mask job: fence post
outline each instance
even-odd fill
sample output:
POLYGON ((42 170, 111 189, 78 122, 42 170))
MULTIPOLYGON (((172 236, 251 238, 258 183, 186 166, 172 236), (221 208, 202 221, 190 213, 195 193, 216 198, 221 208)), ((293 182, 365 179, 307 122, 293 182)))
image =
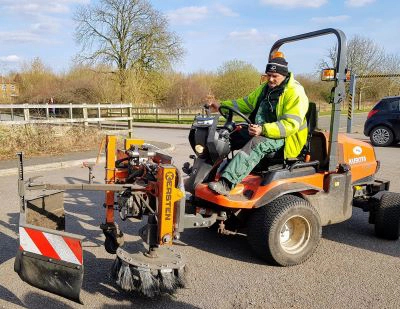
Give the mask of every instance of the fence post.
POLYGON ((84 123, 84 127, 87 127, 88 125, 88 120, 87 122, 88 116, 88 112, 87 107, 85 102, 83 105, 83 113, 84 123))
POLYGON ((159 108, 156 108, 156 123, 160 122, 159 121, 159 108))
MULTIPOLYGON (((100 103, 98 103, 97 112, 97 118, 100 119, 101 117, 101 112, 100 103)), ((99 129, 101 129, 102 125, 101 127, 101 122, 99 119, 98 124, 99 129)))
POLYGON ((129 134, 128 132, 128 137, 131 138, 133 137, 133 119, 132 102, 130 106, 128 109, 128 118, 129 116, 128 124, 129 134))
POLYGON ((180 124, 181 116, 181 108, 178 108, 178 116, 177 114, 178 118, 178 124, 180 124))
POLYGON ((45 112, 46 110, 46 119, 49 120, 49 105, 50 104, 46 103, 45 112))
POLYGON ((24 121, 29 121, 30 119, 30 115, 29 106, 28 104, 24 104, 24 121))
POLYGON ((72 103, 69 103, 69 107, 70 105, 69 110, 69 116, 72 121, 73 117, 73 114, 72 103))
POLYGON ((14 121, 14 109, 15 108, 11 107, 11 120, 14 121))

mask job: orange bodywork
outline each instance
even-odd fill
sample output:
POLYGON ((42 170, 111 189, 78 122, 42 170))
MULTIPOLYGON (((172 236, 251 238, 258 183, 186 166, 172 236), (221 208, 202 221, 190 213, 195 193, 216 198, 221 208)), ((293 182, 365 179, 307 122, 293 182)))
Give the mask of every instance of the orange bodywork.
POLYGON ((368 143, 354 139, 350 137, 345 134, 339 134, 338 138, 339 146, 342 146, 338 148, 339 156, 339 163, 346 163, 350 165, 351 169, 352 178, 352 182, 360 180, 370 176, 375 175, 378 165, 373 147, 368 143), (341 154, 341 148, 343 151, 341 154))
MULTIPOLYGON (((106 137, 106 150, 105 148, 106 155, 105 178, 105 183, 108 184, 120 183, 124 183, 128 176, 128 172, 127 168, 117 168, 115 164, 116 160, 119 160, 127 157, 124 151, 117 149, 117 137, 110 135, 106 137)), ((106 191, 105 194, 106 216, 106 223, 114 223, 114 211, 115 191, 106 191)), ((144 144, 144 140, 134 139, 126 139, 124 142, 125 149, 129 149, 132 145, 141 146, 144 144)))
MULTIPOLYGON (((105 183, 110 184, 115 183, 115 172, 116 150, 116 144, 117 140, 115 136, 106 136, 106 165, 105 170, 106 168, 105 183)), ((106 217, 106 223, 114 223, 114 191, 105 191, 106 217)))
MULTIPOLYGON (((146 194, 157 197, 157 218, 158 222, 157 241, 160 245, 171 245, 173 240, 175 227, 175 217, 176 203, 183 198, 184 194, 177 186, 177 174, 176 167, 172 165, 160 162, 157 174, 157 181, 150 181, 144 190, 146 194)), ((120 183, 121 184, 125 183, 128 176, 128 163, 123 160, 117 168, 115 162, 129 157, 124 151, 130 149, 131 145, 138 146, 142 146, 144 142, 143 140, 126 139, 124 143, 125 150, 121 150, 117 149, 117 136, 107 136, 106 143, 106 171, 105 183, 108 184, 120 183)), ((106 223, 114 223, 114 211, 115 191, 106 191, 106 223)))
MULTIPOLYGON (((260 187, 262 180, 261 176, 251 174, 248 176, 232 190, 230 195, 226 196, 215 194, 208 187, 208 183, 203 183, 196 186, 195 193, 196 197, 224 207, 236 209, 249 209, 254 208, 258 201, 266 195, 271 190, 283 184, 292 183, 302 184, 306 187, 313 188, 310 190, 306 189, 301 193, 306 194, 312 194, 318 191, 328 190, 325 187, 325 178, 330 173, 323 169, 311 175, 276 180, 260 187)), ((351 170, 351 179, 352 183, 365 179, 376 174, 378 164, 375 157, 374 149, 370 144, 351 138, 344 134, 338 134, 338 143, 337 154, 339 164, 344 163, 350 166, 351 170)), ((325 145, 329 145, 329 132, 317 132, 316 134, 323 137, 325 145)), ((326 146, 325 155, 319 154, 321 157, 327 159, 328 150, 326 146)), ((311 161, 317 159, 310 157, 311 161)))
MULTIPOLYGON (((338 164, 343 163, 347 164, 351 167, 352 183, 362 179, 372 176, 376 173, 378 163, 375 155, 374 148, 368 143, 352 138, 345 134, 339 132, 338 137, 338 145, 337 150, 338 164)), ((326 141, 324 145, 329 145, 329 132, 318 132, 317 135, 323 135, 326 141)), ((327 154, 329 149, 326 149, 327 154)))
POLYGON ((247 176, 242 182, 239 190, 231 193, 236 193, 229 196, 225 196, 214 193, 208 188, 208 184, 200 184, 196 186, 196 197, 200 198, 221 206, 240 209, 240 208, 247 209, 254 208, 255 204, 266 194, 272 189, 284 183, 298 183, 307 184, 311 187, 315 188, 315 191, 324 190, 324 178, 327 173, 314 173, 316 174, 301 177, 282 179, 274 181, 264 186, 260 186, 262 179, 260 176, 252 175, 247 176), (251 191, 253 192, 249 199, 242 193, 247 191, 251 191))

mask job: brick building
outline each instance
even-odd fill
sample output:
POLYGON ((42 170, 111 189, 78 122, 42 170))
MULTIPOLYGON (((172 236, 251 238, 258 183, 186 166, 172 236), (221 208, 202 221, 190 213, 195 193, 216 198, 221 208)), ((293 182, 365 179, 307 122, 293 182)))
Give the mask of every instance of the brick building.
POLYGON ((18 86, 15 80, 10 79, 2 76, 0 76, 0 102, 11 102, 15 101, 19 94, 18 86))

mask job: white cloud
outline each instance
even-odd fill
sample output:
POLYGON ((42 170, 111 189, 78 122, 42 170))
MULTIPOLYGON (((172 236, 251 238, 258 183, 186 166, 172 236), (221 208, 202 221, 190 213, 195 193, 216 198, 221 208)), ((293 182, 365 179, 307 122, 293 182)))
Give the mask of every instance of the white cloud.
MULTIPOLYGON (((285 8, 293 8, 304 7, 317 8, 327 3, 327 0, 260 0, 262 5, 263 4, 268 5, 277 6, 285 8)), ((369 0, 365 0, 363 1, 367 1, 369 0)))
POLYGON ((0 61, 2 62, 11 63, 20 62, 21 60, 21 58, 16 55, 8 55, 10 56, 6 56, 0 57, 0 61))
POLYGON ((189 6, 191 7, 186 7, 180 8, 176 10, 167 12, 167 16, 172 23, 179 24, 189 24, 206 18, 208 14, 208 8, 205 6, 198 7, 196 6, 189 6))
POLYGON ((12 0, 4 0, 2 6, 6 9, 20 13, 36 15, 39 14, 44 14, 48 13, 52 14, 60 14, 69 12, 71 4, 86 4, 90 2, 90 0, 54 0, 56 1, 48 0, 12 0))
POLYGON ((236 17, 240 15, 236 12, 235 12, 230 8, 221 4, 216 4, 213 6, 216 11, 221 14, 225 16, 232 17, 236 17))
POLYGON ((349 19, 351 17, 347 15, 339 15, 337 16, 318 17, 315 17, 311 18, 311 21, 315 23, 322 24, 329 24, 334 23, 343 22, 349 19))
POLYGON ((230 32, 228 36, 230 39, 237 40, 248 40, 254 42, 266 42, 272 39, 276 39, 278 35, 262 33, 255 28, 253 28, 245 31, 234 31, 230 32))
POLYGON ((27 31, 11 31, 7 32, 0 32, 0 43, 12 42, 13 43, 26 43, 39 42, 43 41, 40 37, 40 36, 34 33, 27 31))
POLYGON ((347 6, 352 7, 361 7, 372 3, 376 0, 346 0, 345 3, 347 6))
POLYGON ((254 28, 251 29, 246 31, 234 31, 229 33, 229 37, 243 39, 250 39, 261 36, 258 30, 254 28))
POLYGON ((47 22, 41 22, 35 23, 31 25, 31 31, 35 33, 41 34, 46 33, 57 33, 59 30, 61 26, 58 22, 53 22, 49 21, 47 22))

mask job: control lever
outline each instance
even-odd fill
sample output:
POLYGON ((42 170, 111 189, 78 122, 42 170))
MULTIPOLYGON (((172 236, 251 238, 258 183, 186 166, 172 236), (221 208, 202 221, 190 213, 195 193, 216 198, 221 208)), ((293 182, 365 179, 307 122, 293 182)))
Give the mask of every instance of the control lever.
POLYGON ((210 117, 210 106, 208 104, 204 104, 203 109, 205 112, 207 117, 210 117))

